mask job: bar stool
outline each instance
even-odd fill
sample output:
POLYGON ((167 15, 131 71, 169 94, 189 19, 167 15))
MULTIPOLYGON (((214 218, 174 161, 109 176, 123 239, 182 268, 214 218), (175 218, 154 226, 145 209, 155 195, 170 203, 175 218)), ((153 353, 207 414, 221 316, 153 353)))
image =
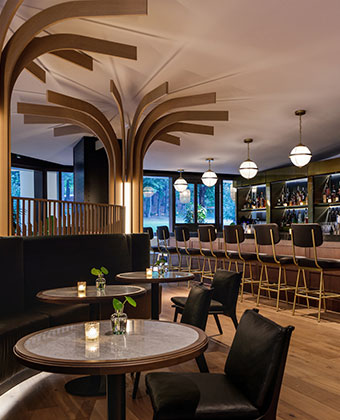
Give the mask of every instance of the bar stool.
POLYGON ((157 226, 157 240, 158 248, 160 253, 167 253, 169 256, 169 269, 172 270, 177 270, 179 266, 174 266, 172 263, 172 257, 173 255, 177 255, 179 261, 180 256, 177 252, 177 248, 169 245, 170 235, 170 234, 168 226, 157 226))
POLYGON ((196 248, 190 248, 187 243, 190 239, 190 232, 188 227, 184 226, 176 226, 174 231, 175 235, 176 245, 177 251, 180 256, 179 265, 179 270, 184 271, 195 273, 200 273, 203 271, 200 267, 200 249, 196 248), (193 257, 197 259, 198 268, 192 269, 192 263, 193 257), (183 269, 182 264, 182 257, 186 258, 186 265, 183 269), (179 247, 179 242, 184 242, 184 247, 179 247))
POLYGON ((229 261, 229 265, 228 270, 230 271, 231 264, 234 262, 237 273, 238 271, 238 263, 242 264, 241 292, 241 303, 243 299, 244 284, 250 284, 251 288, 252 295, 254 296, 254 284, 259 284, 259 280, 254 280, 252 272, 252 261, 257 261, 257 253, 243 252, 242 253, 240 244, 245 241, 244 229, 239 225, 231 225, 227 226, 224 226, 223 233, 225 252, 226 257, 229 261), (227 244, 237 244, 237 251, 228 251, 227 244), (249 270, 249 277, 245 277, 247 263, 249 270))
POLYGON ((273 292, 277 294, 276 305, 276 310, 279 311, 279 304, 280 292, 284 291, 287 304, 288 302, 288 290, 295 290, 295 287, 287 285, 286 276, 286 267, 294 264, 293 258, 289 256, 282 256, 276 255, 275 245, 280 242, 280 238, 278 225, 274 223, 270 224, 254 225, 254 231, 256 251, 258 260, 261 264, 261 269, 257 300, 257 307, 259 304, 261 290, 264 290, 268 292, 269 298, 271 297, 270 292, 273 292), (268 267, 278 268, 279 269, 277 282, 270 282, 268 276, 268 267), (272 247, 272 255, 259 253, 259 246, 268 246, 268 245, 272 247), (266 279, 263 281, 263 272, 265 272, 266 279), (283 280, 282 277, 282 270, 283 272, 283 280))
POLYGON ((151 250, 152 252, 152 264, 156 263, 155 262, 156 255, 159 251, 159 250, 158 246, 152 246, 152 241, 154 237, 153 227, 143 227, 143 232, 149 234, 150 244, 150 258, 151 256, 151 250))
POLYGON ((318 301, 318 322, 320 322, 321 312, 321 302, 323 301, 325 313, 326 311, 326 299, 335 298, 340 297, 340 293, 325 292, 324 271, 340 271, 340 260, 319 258, 317 256, 317 247, 321 246, 323 242, 323 236, 321 226, 317 224, 292 224, 291 231, 291 237, 294 263, 298 267, 298 271, 295 290, 293 306, 293 314, 294 316, 296 305, 296 300, 297 296, 306 298, 307 302, 307 306, 309 309, 309 299, 316 300, 318 301), (319 282, 319 287, 316 289, 311 289, 307 287, 305 272, 306 270, 312 272, 320 273, 319 282), (296 257, 295 247, 313 248, 313 258, 300 257, 296 257), (303 275, 303 287, 299 286, 301 270, 303 275))
POLYGON ((211 225, 198 226, 198 236, 201 256, 203 256, 203 263, 201 275, 201 281, 203 282, 205 277, 212 280, 217 269, 218 261, 222 261, 224 270, 225 266, 226 257, 224 251, 217 250, 213 250, 213 243, 217 238, 215 227, 211 225), (209 243, 209 249, 203 248, 202 243, 209 243), (206 262, 208 261, 209 271, 205 271, 206 262), (212 270, 211 261, 212 259, 214 262, 214 270, 212 270))

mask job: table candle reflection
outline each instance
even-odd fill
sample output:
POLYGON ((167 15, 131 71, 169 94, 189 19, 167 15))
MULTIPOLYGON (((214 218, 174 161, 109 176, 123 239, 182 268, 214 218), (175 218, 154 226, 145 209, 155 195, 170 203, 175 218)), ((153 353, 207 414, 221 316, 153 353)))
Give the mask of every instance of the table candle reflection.
POLYGON ((98 339, 99 335, 99 330, 100 326, 99 322, 89 322, 85 323, 85 336, 86 340, 94 340, 98 339))
POLYGON ((88 341, 85 343, 85 357, 90 359, 99 358, 100 354, 100 350, 99 341, 98 339, 94 340, 88 341))

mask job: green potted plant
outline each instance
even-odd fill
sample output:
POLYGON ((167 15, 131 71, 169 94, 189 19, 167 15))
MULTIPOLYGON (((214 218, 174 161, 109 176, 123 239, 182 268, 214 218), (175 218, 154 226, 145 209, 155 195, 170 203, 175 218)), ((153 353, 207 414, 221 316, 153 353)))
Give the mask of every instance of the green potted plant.
POLYGON ((126 303, 129 303, 131 306, 136 307, 136 303, 134 299, 128 296, 125 296, 125 299, 123 303, 119 299, 115 298, 113 300, 113 307, 115 311, 111 316, 111 322, 112 330, 113 334, 118 335, 125 334, 126 332, 127 320, 127 315, 124 311, 124 307, 126 303))
POLYGON ((105 290, 106 282, 106 278, 105 280, 104 275, 107 275, 109 272, 106 268, 102 266, 100 269, 94 268, 91 269, 91 274, 97 276, 96 281, 96 287, 97 291, 102 292, 105 290))

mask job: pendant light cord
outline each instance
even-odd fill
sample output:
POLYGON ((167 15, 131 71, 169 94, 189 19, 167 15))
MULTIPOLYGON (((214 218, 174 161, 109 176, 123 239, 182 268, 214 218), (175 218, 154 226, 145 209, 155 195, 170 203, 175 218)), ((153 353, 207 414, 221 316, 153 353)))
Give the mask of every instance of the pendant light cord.
POLYGON ((299 131, 300 143, 298 144, 302 145, 302 117, 303 116, 299 115, 299 131))
POLYGON ((250 160, 250 143, 247 143, 248 156, 248 160, 250 160))

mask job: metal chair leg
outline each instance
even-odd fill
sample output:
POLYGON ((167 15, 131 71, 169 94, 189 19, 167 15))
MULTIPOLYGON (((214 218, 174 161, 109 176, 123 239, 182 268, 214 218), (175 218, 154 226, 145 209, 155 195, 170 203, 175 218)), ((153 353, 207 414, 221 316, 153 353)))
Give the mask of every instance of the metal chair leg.
POLYGON ((281 280, 282 268, 280 265, 279 269, 278 280, 277 294, 276 307, 276 311, 280 310, 279 309, 280 290, 281 284, 281 280))
POLYGON ((222 327, 221 326, 220 321, 218 317, 218 314, 213 314, 216 324, 220 334, 222 335, 223 333, 222 327))
POLYGON ((201 373, 209 373, 209 369, 207 364, 206 361, 204 354, 202 354, 196 358, 196 362, 199 369, 201 373))
POLYGON ((140 372, 136 372, 135 378, 134 381, 132 396, 132 399, 136 399, 136 397, 139 385, 141 373, 140 372))
POLYGON ((264 267, 265 266, 261 265, 261 269, 259 283, 257 299, 256 306, 259 306, 259 302, 261 289, 263 273, 264 269, 264 267))
POLYGON ((300 273, 301 269, 299 268, 298 270, 296 284, 294 296, 293 307, 292 312, 293 317, 295 313, 296 304, 296 300, 298 291, 299 283, 300 273))
POLYGON ((306 279, 305 272, 305 270, 302 270, 303 275, 303 279, 304 285, 306 296, 307 308, 309 309, 310 307, 309 302, 308 291, 306 279))

